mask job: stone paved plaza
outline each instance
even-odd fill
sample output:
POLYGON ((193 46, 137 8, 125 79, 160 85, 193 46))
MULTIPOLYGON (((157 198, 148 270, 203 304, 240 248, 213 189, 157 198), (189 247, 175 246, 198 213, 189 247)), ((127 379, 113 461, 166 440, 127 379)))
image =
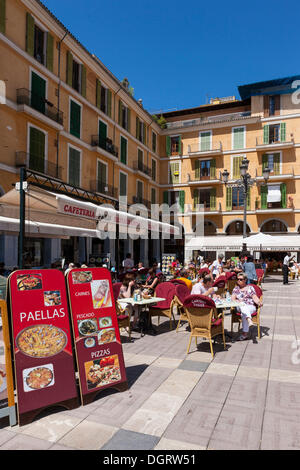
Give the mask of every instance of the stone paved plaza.
MULTIPOLYGON (((0 449, 71 449, 140 450, 269 449, 300 449, 300 356, 297 352, 295 340, 300 336, 300 281, 293 281, 287 286, 283 286, 281 276, 267 277, 263 285, 264 303, 261 316, 262 337, 259 341, 254 334, 250 341, 232 342, 228 337, 227 352, 219 342, 214 345, 215 356, 212 361, 208 342, 198 340, 198 350, 193 340, 190 355, 186 355, 189 334, 186 330, 186 324, 182 324, 178 333, 169 330, 169 321, 161 320, 158 336, 133 334, 134 341, 129 344, 125 332, 122 338, 129 389, 124 393, 105 392, 93 403, 73 410, 44 414, 41 418, 26 426, 0 429, 0 449)), ((230 316, 226 316, 225 327, 230 331, 230 316)))

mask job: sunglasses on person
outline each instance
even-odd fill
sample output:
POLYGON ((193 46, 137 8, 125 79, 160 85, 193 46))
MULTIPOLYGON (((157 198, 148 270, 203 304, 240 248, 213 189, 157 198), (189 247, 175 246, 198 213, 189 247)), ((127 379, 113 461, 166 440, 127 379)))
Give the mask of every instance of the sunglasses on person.
POLYGON ((242 282, 247 281, 243 278, 237 278, 237 280, 238 282, 242 282))

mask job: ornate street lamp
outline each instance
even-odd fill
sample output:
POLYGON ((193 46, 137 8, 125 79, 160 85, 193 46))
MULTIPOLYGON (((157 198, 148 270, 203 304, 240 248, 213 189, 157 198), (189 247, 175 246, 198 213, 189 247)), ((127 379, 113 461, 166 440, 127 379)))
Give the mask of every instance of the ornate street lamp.
MULTIPOLYGON (((240 188, 243 192, 244 211, 243 224, 243 252, 246 252, 247 248, 246 242, 247 234, 247 198, 248 192, 250 187, 255 184, 255 179, 251 178, 251 175, 248 173, 249 161, 245 156, 241 162, 240 169, 240 175, 241 175, 240 179, 233 181, 229 183, 229 173, 226 168, 222 174, 223 181, 226 186, 231 187, 235 187, 240 188)), ((271 170, 267 167, 263 169, 263 176, 266 183, 267 181, 271 170)))

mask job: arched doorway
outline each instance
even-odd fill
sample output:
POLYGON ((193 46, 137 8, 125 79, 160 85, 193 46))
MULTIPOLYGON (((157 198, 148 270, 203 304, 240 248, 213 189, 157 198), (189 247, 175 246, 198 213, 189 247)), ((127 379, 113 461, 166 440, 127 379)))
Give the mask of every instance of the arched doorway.
POLYGON ((206 236, 215 235, 217 234, 217 230, 216 226, 213 222, 206 220, 208 221, 204 221, 204 235, 206 236))
MULTIPOLYGON (((237 220, 232 222, 227 226, 225 231, 226 235, 242 235, 243 233, 243 221, 241 220, 237 220)), ((250 228, 248 224, 247 225, 246 230, 249 235, 250 232, 250 228)))
POLYGON ((269 220, 264 222, 260 230, 263 233, 284 233, 288 231, 287 228, 286 224, 282 221, 277 219, 271 219, 269 220))

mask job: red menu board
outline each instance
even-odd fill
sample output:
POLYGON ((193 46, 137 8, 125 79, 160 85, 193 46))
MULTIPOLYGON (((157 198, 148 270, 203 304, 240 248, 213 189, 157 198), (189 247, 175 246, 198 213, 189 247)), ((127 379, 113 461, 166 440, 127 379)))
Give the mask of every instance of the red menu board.
POLYGON ((75 341, 75 347, 77 358, 81 392, 83 404, 89 403, 92 397, 104 388, 113 387, 124 391, 127 387, 126 374, 115 306, 110 272, 104 268, 72 269, 67 276, 71 311, 75 341))
POLYGON ((54 269, 48 270, 22 270, 13 272, 9 278, 9 289, 11 301, 11 309, 14 345, 15 367, 18 404, 19 424, 25 423, 26 419, 22 419, 22 415, 45 408, 54 404, 63 404, 68 408, 76 406, 77 394, 69 315, 64 273, 54 269))

